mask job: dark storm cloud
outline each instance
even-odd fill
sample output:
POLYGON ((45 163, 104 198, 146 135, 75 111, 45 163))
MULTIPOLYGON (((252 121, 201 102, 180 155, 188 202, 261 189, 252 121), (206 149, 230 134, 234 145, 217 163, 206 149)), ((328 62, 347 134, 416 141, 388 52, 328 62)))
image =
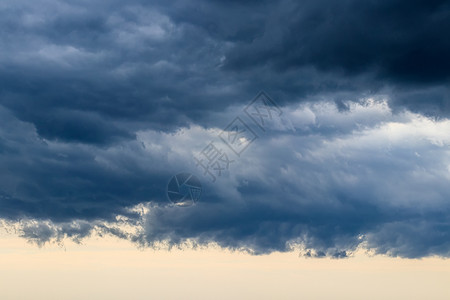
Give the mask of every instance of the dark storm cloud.
POLYGON ((141 244, 153 246, 162 241, 174 246, 192 239, 200 244, 213 242, 225 247, 248 250, 254 253, 269 253, 273 251, 287 251, 294 243, 300 243, 305 249, 305 255, 345 257, 361 247, 380 253, 404 257, 419 257, 432 255, 449 256, 448 238, 450 227, 448 216, 450 212, 448 185, 448 158, 447 149, 450 140, 447 135, 438 136, 449 128, 449 120, 436 123, 418 115, 408 114, 393 116, 382 106, 352 106, 345 114, 329 107, 312 107, 315 117, 306 122, 309 109, 303 109, 301 114, 295 113, 290 117, 297 130, 296 134, 279 132, 261 140, 234 167, 231 175, 215 185, 207 183, 207 178, 203 176, 206 192, 198 206, 185 208, 153 206, 145 217, 145 232, 138 239, 141 244), (360 126, 359 120, 366 120, 365 125, 385 117, 391 120, 364 128, 360 126), (330 125, 341 128, 330 136, 324 128, 330 125), (304 122, 302 126, 295 121, 304 122))
POLYGON ((0 114, 5 126, 0 130, 2 138, 0 161, 2 167, 0 188, 2 192, 0 204, 0 215, 4 218, 15 220, 25 217, 63 221, 73 219, 93 220, 98 218, 110 220, 120 213, 128 215, 124 208, 153 199, 154 192, 162 194, 165 184, 165 177, 170 175, 161 167, 144 157, 140 163, 136 160, 143 148, 136 140, 119 147, 120 154, 117 158, 115 148, 98 148, 91 146, 46 141, 39 136, 31 125, 15 119, 8 111, 0 110, 0 114))
POLYGON ((94 144, 107 144, 121 138, 132 138, 135 130, 148 127, 166 130, 171 130, 201 116, 203 112, 215 106, 226 107, 225 96, 237 95, 231 80, 220 78, 217 68, 224 49, 222 43, 211 39, 200 30, 190 25, 177 25, 150 5, 142 6, 138 2, 122 3, 98 3, 82 4, 77 2, 29 3, 19 1, 10 3, 1 11, 2 45, 0 78, 3 105, 12 110, 22 120, 32 122, 42 136, 48 139, 57 139, 94 144), (93 128, 97 132, 87 133, 86 128, 93 128), (106 123, 113 124, 112 128, 105 128, 106 123))
POLYGON ((227 67, 238 70, 256 65, 267 64, 281 70, 311 65, 323 70, 336 70, 351 74, 355 74, 373 71, 387 80, 406 81, 417 83, 435 82, 439 83, 448 82, 449 76, 450 58, 448 54, 450 50, 450 40, 447 34, 450 30, 450 6, 448 1, 371 1, 367 2, 355 1, 336 2, 332 1, 306 1, 298 2, 284 1, 270 13, 265 24, 265 31, 263 35, 255 38, 249 43, 243 42, 229 52, 227 67))
POLYGON ((418 113, 445 116, 449 111, 449 1, 275 1, 170 1, 155 3, 144 1, 18 1, 2 1, 0 8, 0 216, 10 222, 28 220, 21 228, 23 236, 39 244, 68 237, 79 240, 95 231, 130 239, 142 245, 155 245, 160 242, 176 245, 190 239, 203 243, 215 242, 222 246, 262 253, 288 250, 290 242, 305 246, 306 255, 344 257, 362 245, 378 253, 411 257, 449 254, 447 151, 442 147, 448 143, 444 133, 449 129, 445 120, 428 123, 416 115, 403 111, 404 107, 418 113), (169 176, 184 170, 196 170, 191 155, 202 148, 262 88, 268 91, 283 108, 290 121, 258 140, 259 146, 221 183, 214 186, 206 184, 200 205, 183 209, 169 206, 164 193, 169 176), (115 226, 118 214, 140 230, 134 234, 125 233, 115 226), (140 213, 132 208, 149 202, 148 212, 140 213))
POLYGON ((231 43, 224 55, 225 59, 221 67, 225 74, 229 74, 255 88, 265 87, 282 102, 324 96, 337 102, 344 100, 357 101, 362 95, 372 95, 390 90, 390 105, 404 107, 436 115, 448 115, 448 109, 441 103, 449 94, 450 70, 450 1, 444 1, 341 1, 294 1, 225 3, 221 1, 212 2, 202 1, 193 2, 180 0, 162 8, 175 22, 191 24, 203 30, 213 38, 231 43), (420 100, 416 98, 409 99, 411 92, 423 95, 420 100))
POLYGON ((238 2, 210 1, 170 1, 163 4, 150 4, 140 1, 86 2, 82 1, 4 2, 1 12, 2 44, 0 79, 3 105, 11 109, 23 120, 34 123, 39 133, 46 138, 106 145, 120 138, 132 138, 134 130, 151 127, 169 131, 192 122, 208 126, 216 125, 205 119, 209 112, 218 111, 252 97, 262 86, 283 103, 325 97, 330 100, 359 100, 362 95, 373 95, 387 88, 393 92, 392 104, 439 113, 441 99, 448 95, 449 43, 449 4, 442 1, 386 1, 362 3, 358 0, 341 3, 321 1, 238 2), (426 100, 407 99, 413 90, 425 95, 426 100), (98 131, 88 135, 82 125, 83 120, 87 123, 85 127, 99 127, 98 131), (435 85, 442 88, 438 94, 426 93, 435 85), (113 128, 105 129, 101 117, 113 124, 113 128), (68 128, 67 136, 55 127, 68 128), (62 111, 72 117, 55 116, 62 111))

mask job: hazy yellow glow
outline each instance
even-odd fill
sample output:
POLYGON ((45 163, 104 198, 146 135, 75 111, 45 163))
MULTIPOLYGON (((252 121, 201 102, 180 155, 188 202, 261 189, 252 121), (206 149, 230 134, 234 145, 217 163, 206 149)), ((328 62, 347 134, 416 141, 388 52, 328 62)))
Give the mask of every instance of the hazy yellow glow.
POLYGON ((303 258, 294 253, 254 256, 217 249, 199 250, 177 250, 169 251, 139 250, 128 242, 112 238, 90 238, 83 246, 68 242, 64 248, 52 245, 40 249, 17 237, 3 235, 0 240, 0 299, 224 299, 450 299, 450 260, 434 258, 411 260, 382 257, 370 257, 361 253, 352 258, 343 260, 303 258))

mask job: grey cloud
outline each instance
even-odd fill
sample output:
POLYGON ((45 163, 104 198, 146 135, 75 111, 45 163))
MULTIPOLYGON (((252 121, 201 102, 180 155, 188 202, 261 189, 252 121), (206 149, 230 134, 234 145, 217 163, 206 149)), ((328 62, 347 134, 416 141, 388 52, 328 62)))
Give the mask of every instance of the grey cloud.
MULTIPOLYGON (((148 212, 141 214, 132 213, 129 209, 141 202, 131 200, 128 194, 120 195, 112 186, 101 186, 102 191, 116 194, 115 213, 125 215, 138 232, 127 233, 118 228, 100 226, 106 221, 114 223, 114 218, 99 220, 84 213, 85 217, 105 234, 110 234, 136 242, 138 246, 157 247, 161 244, 172 247, 185 243, 197 245, 217 244, 223 247, 259 254, 296 249, 297 244, 307 256, 330 256, 338 258, 349 256, 360 247, 376 253, 405 257, 420 257, 434 255, 449 256, 447 237, 449 230, 448 215, 450 208, 448 204, 448 157, 446 153, 450 140, 444 133, 450 126, 448 120, 432 120, 411 112, 393 113, 384 102, 368 101, 364 104, 350 104, 348 111, 341 112, 331 103, 317 103, 290 108, 287 114, 296 131, 279 129, 260 137, 232 168, 229 173, 213 184, 196 169, 191 155, 218 133, 197 127, 186 128, 175 134, 151 131, 138 133, 137 138, 143 145, 143 150, 134 149, 129 157, 126 150, 110 149, 110 153, 96 153, 102 166, 109 166, 109 171, 118 174, 126 171, 122 162, 133 165, 158 161, 151 170, 160 175, 166 167, 166 179, 179 170, 188 170, 198 174, 204 188, 201 201, 196 206, 186 207, 170 206, 164 195, 165 182, 144 191, 153 197, 146 205, 148 212), (332 135, 326 127, 333 125, 338 127, 332 135), (144 151, 150 158, 141 157, 138 151, 144 151), (121 195, 126 201, 118 202, 121 195)), ((80 218, 84 214, 68 214, 59 221, 53 216, 44 215, 55 220, 54 231, 49 231, 47 226, 26 227, 23 235, 36 241, 42 231, 42 243, 55 238, 73 227, 57 224, 80 218)), ((125 178, 128 185, 139 188, 140 181, 135 182, 129 175, 125 178)), ((95 202, 96 205, 109 205, 113 202, 95 202)), ((77 201, 72 206, 88 205, 77 201)), ((77 188, 83 192, 83 184, 77 188)))
POLYGON ((36 222, 22 228, 23 236, 40 244, 68 237, 79 239, 98 231, 130 239, 141 245, 154 245, 160 241, 175 245, 189 239, 202 243, 215 242, 222 246, 262 253, 289 250, 289 243, 298 242, 304 246, 306 255, 344 257, 362 245, 379 253, 409 257, 436 255, 448 256, 447 152, 448 76, 448 1, 383 1, 379 2, 279 1, 173 1, 154 3, 139 1, 40 1, 3 1, 0 5, 0 125, 0 217, 13 222, 27 217, 36 222), (191 157, 222 129, 262 87, 270 93, 283 108, 295 131, 282 126, 259 138, 252 150, 218 185, 205 184, 205 195, 197 206, 182 209, 170 207, 164 194, 167 181, 176 171, 197 170, 191 157), (124 215, 141 232, 128 235, 105 221, 115 223, 117 215, 124 215), (151 211, 143 216, 130 209, 144 203, 151 211), (422 116, 441 117, 431 121, 422 116))

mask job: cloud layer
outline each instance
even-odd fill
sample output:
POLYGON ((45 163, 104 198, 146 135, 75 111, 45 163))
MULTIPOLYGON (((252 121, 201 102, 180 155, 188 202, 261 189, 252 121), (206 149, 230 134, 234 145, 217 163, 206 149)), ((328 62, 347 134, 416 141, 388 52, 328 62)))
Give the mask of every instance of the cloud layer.
POLYGON ((449 1, 385 1, 371 2, 347 1, 338 4, 330 1, 168 1, 163 4, 140 1, 19 1, 0 4, 0 150, 0 216, 8 226, 17 226, 23 236, 40 244, 69 237, 79 240, 93 232, 113 234, 132 240, 142 246, 154 246, 160 242, 175 245, 186 242, 209 243, 259 253, 290 250, 293 245, 300 245, 308 255, 343 257, 360 247, 391 255, 418 257, 432 255, 449 256, 449 145, 450 49, 449 1), (250 125, 258 137, 214 184, 203 174, 193 157, 212 140, 219 144, 218 134, 237 116, 252 124, 242 110, 260 89, 266 90, 282 108, 283 115, 264 132, 256 126, 250 125), (192 207, 172 207, 164 194, 170 176, 182 171, 196 173, 204 185, 201 201, 192 207))

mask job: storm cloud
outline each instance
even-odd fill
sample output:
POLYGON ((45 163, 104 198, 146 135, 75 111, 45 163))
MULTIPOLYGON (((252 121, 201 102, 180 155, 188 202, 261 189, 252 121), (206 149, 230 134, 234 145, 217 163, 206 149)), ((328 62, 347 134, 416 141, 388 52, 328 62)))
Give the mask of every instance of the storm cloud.
POLYGON ((174 246, 189 242, 201 244, 216 243, 223 247, 246 250, 256 254, 290 250, 299 245, 307 255, 345 257, 360 247, 379 253, 405 257, 450 256, 449 161, 450 5, 449 1, 246 1, 167 1, 162 3, 139 1, 8 1, 0 3, 0 216, 7 226, 19 226, 22 236, 39 244, 68 237, 79 240, 94 233, 116 235, 146 247, 163 243, 174 246), (259 137, 216 183, 209 182, 193 158, 237 116, 245 116, 243 109, 262 88, 277 102, 284 114, 265 133, 254 127, 259 137), (183 171, 194 173, 202 180, 203 194, 196 206, 173 207, 166 198, 166 185, 171 176, 183 171), (136 229, 132 232, 123 232, 121 226, 128 224, 136 229))

